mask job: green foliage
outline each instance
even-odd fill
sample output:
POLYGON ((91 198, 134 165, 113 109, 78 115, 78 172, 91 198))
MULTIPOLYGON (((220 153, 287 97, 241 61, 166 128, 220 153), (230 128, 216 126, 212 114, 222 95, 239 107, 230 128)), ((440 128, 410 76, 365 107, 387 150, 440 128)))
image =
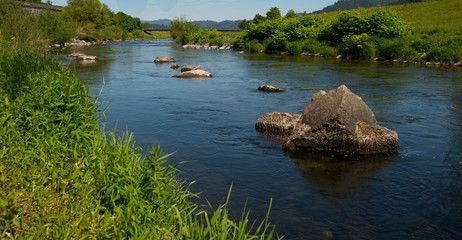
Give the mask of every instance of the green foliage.
POLYGON ((259 14, 256 14, 252 22, 255 24, 259 24, 267 20, 266 19, 264 16, 263 16, 259 14))
POLYGON ((303 53, 303 41, 299 40, 297 41, 296 41, 288 43, 287 47, 287 51, 291 54, 299 55, 299 54, 303 53))
POLYGON ((297 17, 297 16, 296 12, 292 9, 290 10, 286 13, 285 18, 293 18, 297 17))
POLYGON ((5 93, 8 94, 11 99, 15 99, 22 90, 29 87, 29 76, 43 69, 51 68, 52 69, 57 69, 59 65, 57 61, 51 58, 41 51, 32 49, 21 43, 17 44, 5 42, 0 47, 1 50, 0 55, 0 72, 4 74, 0 82, 0 86, 5 93))
POLYGON ((137 30, 141 30, 141 20, 138 18, 134 18, 122 12, 119 12, 115 14, 109 8, 106 4, 101 4, 100 0, 69 0, 64 12, 79 28, 78 35, 80 39, 89 40, 112 40, 116 36, 124 36, 124 38, 117 38, 122 39, 128 38, 131 36, 138 36, 139 32, 132 34, 127 33, 137 30), (121 34, 118 32, 121 28, 126 33, 121 34), (116 26, 116 28, 111 26, 116 26))
POLYGON ((134 18, 122 12, 118 12, 118 13, 112 16, 112 23, 117 26, 119 26, 126 30, 130 32, 134 30, 140 30, 141 28, 141 20, 138 18, 134 18))
POLYGON ((337 18, 330 22, 328 26, 324 28, 320 36, 321 41, 322 40, 328 41, 334 44, 340 44, 346 36, 355 35, 360 35, 364 33, 370 35, 376 35, 387 38, 393 38, 405 35, 410 32, 411 28, 394 12, 391 10, 381 8, 377 8, 372 11, 357 10, 341 12, 337 17, 337 18))
POLYGON ((360 58, 371 59, 376 57, 376 47, 374 42, 370 41, 369 34, 364 33, 360 35, 355 35, 345 36, 342 43, 339 47, 339 53, 351 56, 355 58, 360 58))
POLYGON ((219 31, 215 30, 206 30, 202 29, 200 30, 199 30, 192 35, 191 41, 199 44, 203 44, 210 43, 212 39, 213 40, 218 39, 221 35, 221 33, 219 31))
POLYGON ((162 154, 158 146, 151 149, 143 156, 142 149, 135 146, 132 133, 116 137, 113 133, 105 134, 94 117, 98 115, 96 104, 78 79, 66 69, 61 68, 53 59, 39 52, 25 48, 18 49, 4 45, 0 57, 0 78, 2 85, 0 89, 0 180, 0 236, 15 239, 219 239, 271 239, 274 231, 268 224, 268 215, 255 230, 249 224, 246 211, 239 222, 232 221, 227 210, 227 203, 216 209, 204 210, 191 203, 191 198, 198 196, 187 191, 187 185, 176 177, 175 166, 169 166, 166 159, 169 155, 162 154), (10 84, 20 78, 23 83, 14 87, 16 92, 12 94, 10 84), (12 69, 13 64, 21 64, 21 69, 12 69))
POLYGON ((40 29, 45 32, 48 37, 52 43, 62 43, 69 42, 76 37, 76 26, 65 16, 63 14, 49 11, 43 11, 39 17, 38 21, 40 29))
POLYGON ((245 19, 241 21, 238 25, 239 28, 242 29, 247 29, 252 22, 245 19))
POLYGON ((268 20, 281 19, 282 15, 281 17, 281 13, 279 9, 280 8, 275 7, 271 8, 266 14, 266 17, 268 20))
POLYGON ((30 14, 22 10, 18 4, 10 0, 0 0, 0 31, 2 34, 4 39, 12 40, 21 44, 26 44, 32 45, 36 47, 40 47, 45 45, 48 43, 46 34, 40 29, 36 18, 30 14))
POLYGON ((326 56, 336 56, 337 54, 337 50, 333 47, 328 44, 329 43, 319 41, 315 39, 307 39, 302 42, 303 46, 302 47, 303 51, 309 53, 314 54, 318 54, 326 56))
POLYGON ((182 17, 172 20, 169 24, 169 28, 171 35, 175 40, 175 42, 180 44, 184 44, 192 42, 192 38, 194 34, 195 33, 200 30, 200 27, 196 24, 193 23, 182 17))
POLYGON ((377 39, 378 44, 378 48, 379 56, 385 59, 392 59, 390 60, 399 59, 409 61, 415 61, 420 59, 418 52, 413 48, 411 46, 410 42, 405 38, 398 38, 394 39, 377 39))
POLYGON ((260 52, 264 50, 265 48, 265 47, 259 40, 255 39, 251 41, 246 43, 244 46, 244 48, 249 50, 251 52, 260 52))

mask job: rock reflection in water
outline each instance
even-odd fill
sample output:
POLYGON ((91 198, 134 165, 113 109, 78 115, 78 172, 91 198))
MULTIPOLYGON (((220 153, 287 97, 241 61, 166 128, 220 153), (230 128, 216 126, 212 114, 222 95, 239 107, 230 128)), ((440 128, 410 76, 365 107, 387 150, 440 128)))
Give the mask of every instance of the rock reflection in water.
POLYGON ((302 174, 305 179, 312 185, 319 188, 313 188, 317 193, 327 197, 331 194, 339 194, 353 192, 359 192, 360 188, 363 188, 368 185, 363 183, 367 182, 377 172, 389 166, 393 165, 393 161, 388 158, 384 159, 379 159, 368 156, 346 157, 338 157, 320 154, 298 155, 290 156, 295 163, 297 168, 302 174))

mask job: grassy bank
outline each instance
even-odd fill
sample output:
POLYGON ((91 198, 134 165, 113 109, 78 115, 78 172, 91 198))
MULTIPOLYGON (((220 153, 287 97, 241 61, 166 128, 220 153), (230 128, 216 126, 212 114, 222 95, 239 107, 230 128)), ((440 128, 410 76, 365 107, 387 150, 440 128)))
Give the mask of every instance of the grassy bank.
POLYGON ((2 42, 0 49, 0 238, 13 239, 128 239, 256 239, 272 239, 272 232, 265 217, 261 225, 252 227, 245 213, 239 222, 232 221, 227 211, 226 204, 213 210, 191 204, 190 199, 198 196, 187 190, 188 184, 177 178, 175 167, 167 164, 167 155, 162 153, 159 147, 152 147, 145 156, 135 144, 131 133, 117 138, 112 132, 107 132, 98 123, 99 112, 93 100, 77 78, 55 60, 44 53, 17 42, 2 42))
POLYGON ((155 39, 171 39, 172 37, 169 31, 150 31, 149 34, 150 34, 150 38, 155 39))
MULTIPOLYGON (((462 3, 458 0, 437 0, 386 7, 341 11, 325 14, 309 15, 294 17, 272 16, 275 14, 267 14, 266 18, 257 14, 253 23, 248 21, 244 24, 248 30, 225 40, 223 35, 207 30, 202 30, 197 27, 191 28, 184 28, 188 23, 183 19, 179 19, 172 27, 178 32, 182 29, 187 29, 186 35, 180 33, 173 35, 177 42, 183 44, 192 42, 201 44, 208 42, 215 45, 219 45, 224 42, 231 41, 235 49, 241 49, 253 52, 286 52, 290 54, 298 54, 334 57, 340 55, 345 58, 391 60, 405 62, 436 62, 444 64, 453 64, 462 60, 462 3)), ((273 8, 267 13, 272 13, 273 8)))

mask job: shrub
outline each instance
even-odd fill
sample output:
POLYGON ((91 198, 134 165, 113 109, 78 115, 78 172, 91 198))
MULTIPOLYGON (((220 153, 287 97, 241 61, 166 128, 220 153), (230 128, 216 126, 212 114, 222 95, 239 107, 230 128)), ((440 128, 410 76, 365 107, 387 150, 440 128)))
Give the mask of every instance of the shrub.
POLYGON ((297 55, 302 53, 303 51, 303 41, 302 41, 298 40, 300 41, 290 42, 288 43, 287 47, 287 51, 292 54, 296 54, 297 55))
POLYGON ((41 51, 28 47, 24 44, 3 43, 0 47, 2 50, 0 53, 0 71, 4 74, 3 78, 0 82, 0 87, 14 100, 20 91, 21 92, 23 88, 29 87, 29 75, 30 75, 47 68, 57 69, 59 65, 57 61, 51 58, 41 51))
POLYGON ((36 18, 27 12, 23 11, 18 4, 12 1, 8 0, 0 0, 0 30, 2 33, 4 39, 13 40, 20 43, 24 44, 26 43, 35 47, 42 47, 48 43, 47 37, 45 33, 40 29, 36 18))
POLYGON ((328 41, 335 44, 340 44, 346 36, 366 34, 371 35, 377 35, 386 38, 393 38, 398 37, 410 32, 410 28, 394 11, 387 9, 377 8, 371 12, 363 10, 344 11, 339 14, 337 18, 332 21, 326 28, 324 28, 320 35, 320 39, 328 41))
POLYGON ((249 50, 251 52, 259 52, 265 49, 265 47, 259 40, 255 39, 251 41, 247 43, 246 42, 245 48, 249 50))
POLYGON ((388 39, 384 39, 382 38, 377 40, 379 56, 383 58, 391 60, 396 59, 411 61, 415 61, 420 59, 418 52, 413 48, 411 46, 408 41, 404 38, 388 39))
POLYGON ((374 42, 370 41, 370 36, 364 33, 360 35, 354 35, 346 36, 342 39, 343 43, 339 47, 339 53, 346 55, 350 55, 356 58, 363 58, 370 59, 376 57, 376 47, 374 42))
POLYGON ((308 39, 303 41, 302 49, 305 52, 316 54, 321 54, 325 56, 333 56, 337 55, 337 53, 336 49, 332 47, 328 44, 325 42, 321 42, 317 40, 313 39, 308 39))
POLYGON ((176 18, 170 22, 168 26, 172 37, 174 38, 176 43, 183 44, 189 43, 193 41, 192 40, 193 34, 200 30, 200 27, 196 24, 183 18, 176 18))
POLYGON ((38 21, 41 30, 46 33, 46 35, 52 43, 62 43, 69 42, 76 37, 76 26, 65 16, 63 14, 50 11, 43 11, 39 17, 38 21))
POLYGON ((462 47, 459 45, 451 45, 447 46, 444 46, 433 48, 429 50, 426 56, 426 60, 436 62, 441 62, 450 63, 452 64, 461 60, 462 60, 462 47))

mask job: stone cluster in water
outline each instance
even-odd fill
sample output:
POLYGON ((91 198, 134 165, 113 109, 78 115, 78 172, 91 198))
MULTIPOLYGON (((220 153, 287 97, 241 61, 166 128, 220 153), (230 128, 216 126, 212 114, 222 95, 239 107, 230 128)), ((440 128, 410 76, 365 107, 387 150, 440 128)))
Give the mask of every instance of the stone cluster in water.
POLYGON ((394 131, 379 126, 373 113, 364 101, 358 96, 353 93, 344 85, 328 92, 320 91, 312 96, 312 101, 308 103, 302 115, 283 113, 268 113, 262 116, 257 122, 256 127, 257 131, 270 134, 276 134, 289 136, 284 138, 283 149, 290 152, 323 152, 352 155, 357 154, 368 154, 395 153, 399 150, 398 138, 398 134, 394 131))

